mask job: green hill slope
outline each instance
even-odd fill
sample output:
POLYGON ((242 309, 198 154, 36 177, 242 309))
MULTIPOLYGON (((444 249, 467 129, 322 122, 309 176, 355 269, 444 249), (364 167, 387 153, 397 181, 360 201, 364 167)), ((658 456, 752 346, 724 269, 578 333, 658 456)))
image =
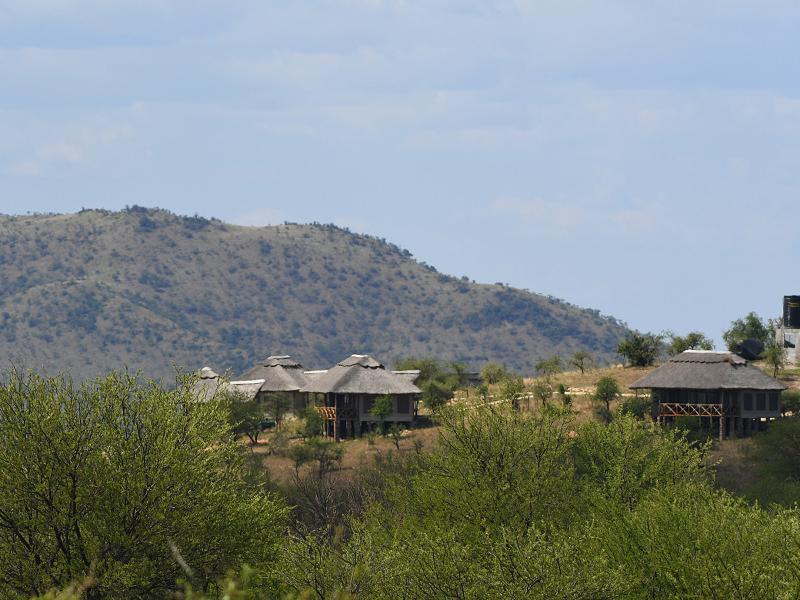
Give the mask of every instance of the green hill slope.
POLYGON ((372 353, 388 363, 405 356, 435 356, 479 365, 489 359, 528 373, 538 358, 585 348, 602 359, 610 359, 617 342, 627 330, 617 321, 548 297, 499 285, 480 285, 438 273, 393 244, 332 226, 291 224, 259 228, 235 226, 197 217, 180 217, 163 210, 132 208, 121 212, 89 211, 68 215, 0 216, 0 362, 50 371, 69 370, 79 378, 126 366, 156 376, 169 376, 174 365, 194 369, 206 364, 238 374, 267 353, 290 353, 309 368, 325 368, 350 353, 372 353))

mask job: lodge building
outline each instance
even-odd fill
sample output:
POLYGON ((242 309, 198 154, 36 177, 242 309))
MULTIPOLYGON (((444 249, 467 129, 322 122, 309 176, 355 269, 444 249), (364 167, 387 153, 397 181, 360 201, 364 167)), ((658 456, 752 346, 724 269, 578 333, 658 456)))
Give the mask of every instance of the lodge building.
POLYGON ((700 417, 708 427, 718 427, 720 439, 727 435, 745 436, 765 428, 768 421, 781 416, 780 392, 786 389, 785 385, 751 364, 746 359, 729 352, 688 350, 671 358, 665 363, 630 385, 631 390, 649 389, 655 405, 656 415, 659 422, 671 421, 679 417, 700 417))

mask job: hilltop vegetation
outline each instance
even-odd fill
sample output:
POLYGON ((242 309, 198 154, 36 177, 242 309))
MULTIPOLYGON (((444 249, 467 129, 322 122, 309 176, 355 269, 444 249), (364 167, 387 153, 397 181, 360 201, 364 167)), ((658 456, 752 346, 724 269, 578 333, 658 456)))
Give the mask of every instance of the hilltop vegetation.
POLYGON ((161 210, 133 207, 120 212, 86 210, 72 215, 0 216, 0 360, 54 372, 67 369, 79 379, 127 366, 156 377, 169 376, 174 365, 193 369, 206 364, 238 374, 268 353, 292 353, 307 367, 326 367, 352 352, 369 352, 390 363, 404 356, 436 356, 444 360, 457 360, 476 366, 489 360, 529 373, 542 357, 586 349, 601 360, 609 360, 627 329, 617 321, 552 298, 498 284, 484 285, 441 274, 395 245, 329 225, 284 225, 258 228, 229 225, 213 219, 180 216, 161 210))

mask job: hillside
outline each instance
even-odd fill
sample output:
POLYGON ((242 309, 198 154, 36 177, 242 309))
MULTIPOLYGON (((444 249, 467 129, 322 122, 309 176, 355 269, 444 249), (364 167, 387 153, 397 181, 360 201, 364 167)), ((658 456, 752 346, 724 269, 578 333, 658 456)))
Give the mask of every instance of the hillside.
POLYGON ((170 375, 173 365, 195 369, 205 364, 237 374, 268 353, 292 353, 308 368, 326 367, 352 352, 373 353, 388 364, 403 356, 429 356, 464 361, 476 367, 489 359, 528 373, 538 359, 557 353, 564 355, 584 347, 602 360, 612 358, 615 345, 627 330, 617 321, 555 299, 500 285, 480 285, 439 273, 391 243, 328 225, 287 225, 257 228, 228 225, 217 220, 177 216, 162 210, 135 207, 119 212, 88 210, 68 215, 0 216, 0 362, 50 371, 68 370, 80 378, 127 366, 157 377, 170 375))

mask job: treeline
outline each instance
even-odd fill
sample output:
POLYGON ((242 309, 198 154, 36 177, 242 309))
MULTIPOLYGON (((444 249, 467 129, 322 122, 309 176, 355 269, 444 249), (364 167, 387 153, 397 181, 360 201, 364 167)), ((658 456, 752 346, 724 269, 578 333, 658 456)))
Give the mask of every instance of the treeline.
MULTIPOLYGON (((123 374, 78 386, 64 380, 14 373, 0 389, 0 594, 4 598, 152 598, 740 598, 793 598, 800 594, 800 512, 774 505, 767 510, 716 488, 702 446, 691 443, 680 433, 619 412, 608 422, 577 422, 569 409, 544 405, 538 413, 520 413, 502 405, 443 407, 435 413, 442 433, 435 448, 377 453, 374 460, 347 478, 324 466, 302 471, 288 485, 272 483, 232 432, 228 399, 194 402, 185 379, 171 392, 123 374)), ((800 420, 785 419, 795 433, 800 420)))

